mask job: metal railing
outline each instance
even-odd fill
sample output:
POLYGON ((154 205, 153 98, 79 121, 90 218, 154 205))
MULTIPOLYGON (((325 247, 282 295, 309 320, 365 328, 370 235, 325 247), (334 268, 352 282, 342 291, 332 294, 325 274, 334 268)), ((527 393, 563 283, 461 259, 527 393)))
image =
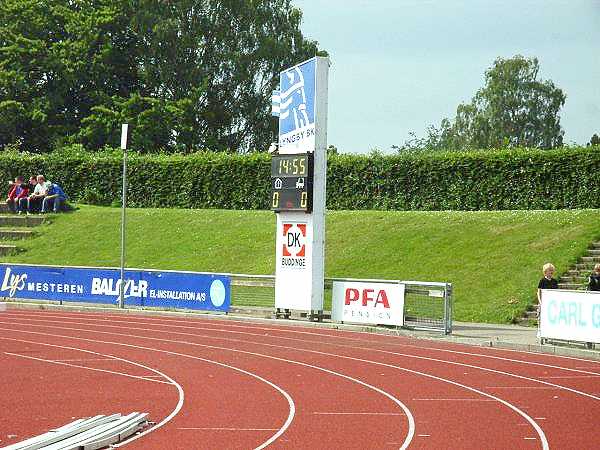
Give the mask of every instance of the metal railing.
MULTIPOLYGON (((357 282, 400 283, 405 285, 404 322, 404 328, 439 331, 445 334, 450 334, 452 330, 452 284, 448 283, 412 281, 370 279, 335 278, 326 278, 324 288, 324 310, 331 310, 332 282, 357 282)), ((271 275, 256 275, 230 274, 232 291, 232 306, 258 306, 274 308, 275 300, 275 277, 271 275)))

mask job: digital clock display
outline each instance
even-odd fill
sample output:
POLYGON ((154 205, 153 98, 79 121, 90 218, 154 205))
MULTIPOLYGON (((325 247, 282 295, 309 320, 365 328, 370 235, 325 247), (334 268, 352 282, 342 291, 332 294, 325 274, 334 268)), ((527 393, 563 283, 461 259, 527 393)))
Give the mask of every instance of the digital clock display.
POLYGON ((308 175, 309 167, 309 158, 308 154, 298 154, 296 155, 277 155, 272 157, 271 170, 271 177, 305 177, 308 175))
POLYGON ((313 162, 313 156, 311 152, 305 154, 273 155, 271 165, 271 180, 272 186, 271 209, 274 211, 299 211, 312 212, 313 162))

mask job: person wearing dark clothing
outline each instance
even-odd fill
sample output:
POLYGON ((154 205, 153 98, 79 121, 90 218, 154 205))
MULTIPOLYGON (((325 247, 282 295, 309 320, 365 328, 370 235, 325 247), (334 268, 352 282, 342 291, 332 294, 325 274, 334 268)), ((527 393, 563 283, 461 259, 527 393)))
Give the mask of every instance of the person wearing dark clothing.
POLYGON ((538 304, 540 300, 541 290, 544 289, 558 289, 558 282, 553 276, 556 270, 553 264, 548 263, 543 266, 543 271, 544 277, 539 281, 538 286, 538 304))
POLYGON ((538 285, 538 289, 558 289, 558 282, 556 279, 552 278, 549 279, 545 277, 539 281, 538 285))
POLYGON ((600 291, 600 264, 595 264, 593 271, 590 276, 588 280, 588 291, 600 291))
MULTIPOLYGON (((543 267, 543 273, 544 277, 539 281, 538 286, 537 296, 538 302, 538 321, 540 319, 541 293, 542 289, 558 289, 558 282, 553 276, 556 270, 554 265, 550 263, 546 263, 543 267)), ((541 339, 540 330, 538 327, 537 337, 541 339)))

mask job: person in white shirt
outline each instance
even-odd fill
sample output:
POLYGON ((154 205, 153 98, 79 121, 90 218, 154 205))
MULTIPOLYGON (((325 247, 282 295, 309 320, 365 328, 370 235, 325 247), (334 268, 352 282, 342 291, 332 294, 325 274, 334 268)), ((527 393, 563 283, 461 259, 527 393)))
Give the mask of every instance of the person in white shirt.
POLYGON ((44 198, 48 194, 48 190, 52 184, 51 182, 45 180, 45 176, 41 175, 36 176, 37 183, 35 186, 33 194, 30 195, 28 199, 27 212, 29 214, 39 210, 42 202, 44 198))

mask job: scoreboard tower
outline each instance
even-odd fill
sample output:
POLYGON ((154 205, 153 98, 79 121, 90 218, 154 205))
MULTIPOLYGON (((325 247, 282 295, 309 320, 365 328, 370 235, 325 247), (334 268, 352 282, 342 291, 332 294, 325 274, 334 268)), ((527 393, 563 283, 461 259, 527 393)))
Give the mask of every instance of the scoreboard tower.
POLYGON ((327 99, 329 58, 315 57, 280 73, 280 91, 276 97, 279 115, 278 154, 271 156, 271 185, 272 189, 271 208, 277 215, 275 301, 276 317, 289 317, 291 310, 308 311, 311 320, 322 320, 323 310, 325 226, 327 121, 327 99))

